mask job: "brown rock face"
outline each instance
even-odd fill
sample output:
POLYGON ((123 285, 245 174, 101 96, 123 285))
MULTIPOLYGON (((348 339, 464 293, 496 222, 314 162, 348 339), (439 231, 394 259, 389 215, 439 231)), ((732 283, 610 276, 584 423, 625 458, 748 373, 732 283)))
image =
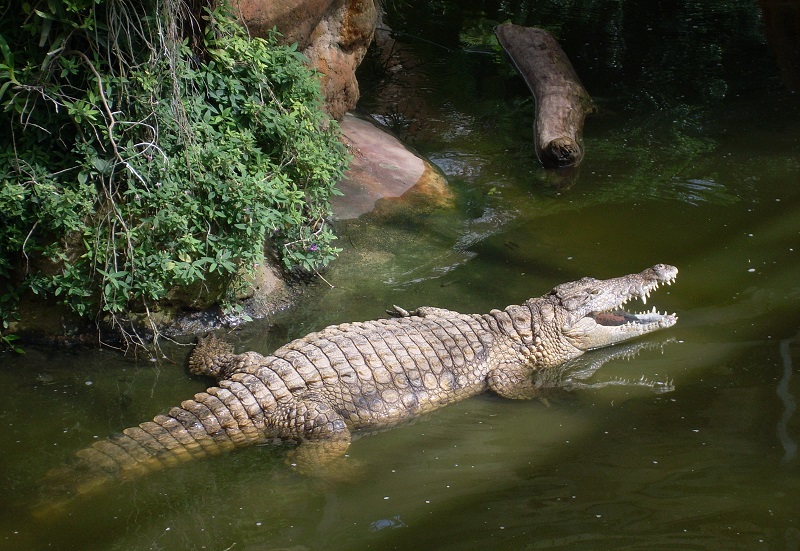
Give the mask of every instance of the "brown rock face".
POLYGON ((373 38, 379 15, 373 0, 349 0, 344 15, 340 33, 339 45, 342 50, 348 51, 359 49, 365 49, 369 44, 373 38))
POLYGON ((292 43, 297 42, 300 49, 304 49, 309 45, 311 33, 319 23, 326 12, 336 0, 234 0, 233 5, 238 11, 252 36, 265 36, 271 29, 276 28, 283 35, 285 43, 292 43))
POLYGON ((346 112, 354 107, 359 97, 358 85, 354 72, 362 60, 373 37, 380 16, 374 0, 238 0, 234 3, 252 36, 264 36, 274 27, 283 35, 285 43, 298 43, 299 48, 309 60, 311 66, 322 74, 321 80, 328 113, 336 119, 341 119, 346 112))

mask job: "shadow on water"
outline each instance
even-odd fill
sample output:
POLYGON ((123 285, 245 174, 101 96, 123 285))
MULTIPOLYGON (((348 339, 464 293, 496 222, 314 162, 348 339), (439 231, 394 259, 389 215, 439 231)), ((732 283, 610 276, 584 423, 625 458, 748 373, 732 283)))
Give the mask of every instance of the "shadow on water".
POLYGON ((2 481, 0 489, 0 549, 235 549, 669 549, 800 549, 800 478, 798 474, 800 329, 800 107, 795 96, 783 92, 753 2, 660 2, 644 10, 629 2, 519 2, 387 3, 395 30, 445 44, 447 50, 397 34, 399 52, 413 62, 393 80, 365 77, 364 108, 402 126, 398 129, 445 172, 459 199, 453 211, 397 212, 338 224, 342 257, 325 276, 335 287, 318 286, 293 310, 232 334, 238 348, 268 352, 288 340, 332 323, 380 317, 388 306, 434 305, 466 312, 485 311, 546 293, 555 284, 585 276, 613 277, 664 261, 679 266, 678 283, 652 296, 657 309, 678 312, 678 326, 643 343, 675 342, 607 363, 584 382, 648 379, 675 383, 671 392, 611 384, 553 392, 543 401, 509 401, 486 395, 448 407, 411 425, 359 439, 350 449, 351 476, 340 481, 303 478, 286 465, 284 448, 250 448, 118 485, 74 503, 49 518, 33 519, 24 512, 37 499, 39 478, 94 440, 143 421, 205 388, 207 381, 187 377, 184 366, 188 348, 174 346, 160 365, 136 362, 105 351, 29 350, 25 356, 0 355, 2 481), (601 109, 585 123, 586 159, 576 174, 556 183, 537 165, 530 141, 533 106, 500 55, 491 48, 491 24, 507 19, 546 26, 556 33, 601 109))

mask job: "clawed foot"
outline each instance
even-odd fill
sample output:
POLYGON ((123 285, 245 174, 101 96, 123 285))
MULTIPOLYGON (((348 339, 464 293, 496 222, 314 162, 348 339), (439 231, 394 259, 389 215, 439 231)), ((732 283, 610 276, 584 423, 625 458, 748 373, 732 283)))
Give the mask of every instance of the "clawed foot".
POLYGON ((395 318, 420 317, 428 318, 433 317, 437 317, 452 318, 462 316, 458 312, 454 312, 449 310, 436 307, 425 306, 419 307, 413 310, 409 311, 397 305, 393 305, 391 309, 387 309, 386 313, 395 318))
POLYGON ((409 317, 414 314, 399 306, 393 305, 391 309, 387 309, 386 312, 389 316, 397 318, 409 317))

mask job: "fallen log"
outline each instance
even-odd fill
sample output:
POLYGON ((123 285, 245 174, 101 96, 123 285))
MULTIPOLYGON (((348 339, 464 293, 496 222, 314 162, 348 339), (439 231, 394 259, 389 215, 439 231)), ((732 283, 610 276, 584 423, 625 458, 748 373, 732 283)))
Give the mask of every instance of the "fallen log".
POLYGON ((536 114, 534 122, 534 139, 536 155, 544 167, 551 168, 579 165, 583 157, 582 132, 585 116, 595 110, 591 98, 581 83, 568 58, 551 34, 542 29, 506 23, 495 27, 495 33, 501 45, 530 89, 536 101, 536 114))

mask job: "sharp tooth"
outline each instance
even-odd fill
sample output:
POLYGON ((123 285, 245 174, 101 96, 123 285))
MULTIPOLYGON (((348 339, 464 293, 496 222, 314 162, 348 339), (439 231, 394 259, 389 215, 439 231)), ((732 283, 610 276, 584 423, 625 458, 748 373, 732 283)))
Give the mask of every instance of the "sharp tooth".
POLYGON ((646 294, 642 294, 641 298, 644 304, 646 305, 647 299, 647 294, 645 293, 646 294))

